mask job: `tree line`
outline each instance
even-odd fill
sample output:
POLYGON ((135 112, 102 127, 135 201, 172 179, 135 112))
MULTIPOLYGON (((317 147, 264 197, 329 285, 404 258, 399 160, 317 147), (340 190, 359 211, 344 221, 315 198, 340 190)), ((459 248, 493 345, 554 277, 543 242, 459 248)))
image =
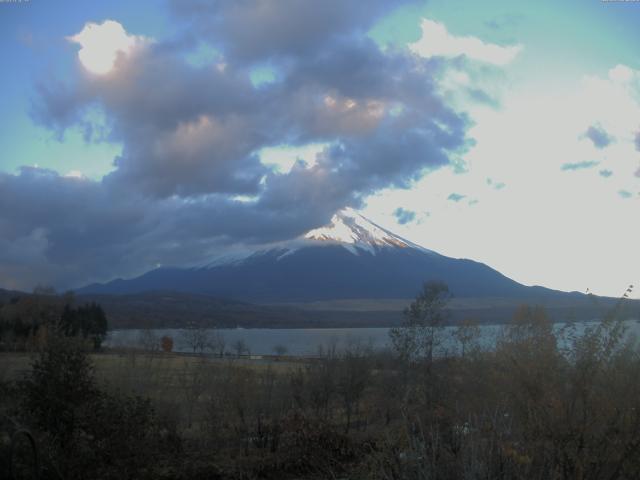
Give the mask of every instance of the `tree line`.
POLYGON ((0 350, 30 350, 44 347, 52 335, 59 334, 70 337, 79 337, 90 343, 96 351, 100 348, 108 331, 108 322, 104 311, 100 305, 94 302, 79 305, 75 305, 73 293, 58 295, 50 288, 37 287, 31 295, 14 296, 4 303, 0 302, 0 350))

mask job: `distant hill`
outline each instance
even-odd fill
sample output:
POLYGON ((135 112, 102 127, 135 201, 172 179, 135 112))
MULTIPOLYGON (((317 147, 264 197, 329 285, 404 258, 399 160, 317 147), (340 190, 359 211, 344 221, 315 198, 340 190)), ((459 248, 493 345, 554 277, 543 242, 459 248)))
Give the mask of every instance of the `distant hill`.
POLYGON ((29 294, 23 292, 12 290, 8 290, 0 288, 0 303, 6 303, 10 301, 11 299, 22 296, 29 294))
MULTIPOLYGON (((102 305, 109 319, 110 328, 179 328, 191 323, 209 327, 230 328, 321 328, 354 327, 388 327, 400 324, 403 310, 412 299, 370 300, 366 299, 277 305, 259 305, 218 299, 210 296, 180 292, 146 292, 138 294, 118 295, 81 295, 76 298, 78 302, 94 301, 102 305)), ((455 322, 465 318, 471 318, 480 323, 496 324, 509 322, 518 306, 523 303, 520 299, 498 298, 460 298, 451 300, 449 308, 451 322, 455 322)), ((554 298, 543 301, 534 301, 530 303, 544 306, 555 321, 584 321, 599 318, 614 305, 617 300, 606 298, 591 299, 586 297, 572 300, 554 298)), ((640 319, 640 301, 628 301, 623 315, 640 319)))
MULTIPOLYGON (((403 310, 412 299, 351 299, 281 304, 261 305, 222 299, 207 295, 164 291, 151 291, 135 294, 84 294, 75 296, 75 304, 97 302, 103 307, 107 315, 110 329, 147 328, 178 328, 194 323, 202 326, 224 328, 327 328, 350 327, 388 327, 400 324, 403 310)), ((504 323, 510 321, 516 308, 525 301, 520 299, 487 297, 483 298, 453 298, 448 307, 451 321, 455 322, 469 317, 480 323, 504 323)), ((580 321, 598 319, 616 303, 616 298, 560 297, 542 299, 530 299, 529 303, 544 306, 555 321, 580 321)), ((15 297, 30 297, 29 293, 0 289, 0 304, 7 304, 15 297)), ((640 301, 627 301, 623 314, 627 317, 640 318, 640 301)))
POLYGON ((96 302, 103 306, 109 320, 110 328, 179 328, 191 323, 209 327, 230 328, 240 327, 247 328, 318 328, 352 326, 357 327, 386 326, 399 324, 402 312, 376 311, 353 312, 349 311, 309 311, 297 306, 278 306, 260 305, 224 300, 205 295, 176 292, 145 292, 137 294, 118 295, 90 294, 77 296, 77 302, 96 302))

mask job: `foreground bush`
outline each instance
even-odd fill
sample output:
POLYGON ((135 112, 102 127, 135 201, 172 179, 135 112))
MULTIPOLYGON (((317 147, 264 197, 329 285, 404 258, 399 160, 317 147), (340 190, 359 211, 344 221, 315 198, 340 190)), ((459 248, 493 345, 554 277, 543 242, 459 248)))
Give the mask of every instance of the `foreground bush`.
POLYGON ((33 362, 32 369, 18 385, 21 402, 21 419, 38 437, 45 467, 49 474, 67 479, 106 478, 154 478, 151 473, 156 465, 162 462, 162 457, 178 453, 180 445, 176 436, 161 423, 149 399, 112 394, 99 389, 95 381, 92 365, 82 344, 72 339, 61 337, 51 341, 48 347, 33 362))

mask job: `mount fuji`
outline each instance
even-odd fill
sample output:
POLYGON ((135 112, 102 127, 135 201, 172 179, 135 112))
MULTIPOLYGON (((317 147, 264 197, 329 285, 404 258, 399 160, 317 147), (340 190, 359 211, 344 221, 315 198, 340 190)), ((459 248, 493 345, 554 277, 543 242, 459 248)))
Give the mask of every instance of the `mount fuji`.
POLYGON ((519 284, 486 265, 472 260, 450 258, 412 243, 377 225, 355 211, 348 209, 335 214, 329 225, 311 231, 297 239, 239 255, 218 257, 196 267, 182 268, 161 267, 129 280, 118 279, 104 284, 92 284, 77 291, 82 294, 132 294, 150 291, 170 291, 194 293, 259 303, 307 302, 329 300, 360 299, 405 299, 414 297, 424 282, 432 280, 445 282, 455 297, 547 298, 566 294, 541 287, 530 287, 519 284))

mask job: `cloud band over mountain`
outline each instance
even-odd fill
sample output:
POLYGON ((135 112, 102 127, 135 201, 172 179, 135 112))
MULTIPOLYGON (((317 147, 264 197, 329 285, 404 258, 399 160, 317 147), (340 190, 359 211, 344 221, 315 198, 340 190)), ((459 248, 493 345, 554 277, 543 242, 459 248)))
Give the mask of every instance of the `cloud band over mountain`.
POLYGON ((294 1, 218 2, 214 6, 197 0, 173 3, 173 22, 182 33, 167 39, 136 37, 107 23, 124 47, 91 73, 81 66, 91 55, 88 30, 70 38, 82 47, 78 70, 64 83, 52 77, 38 83, 31 116, 62 138, 68 129, 81 128, 90 133, 101 128, 107 133, 99 140, 122 145, 122 153, 114 160, 114 169, 101 180, 64 176, 49 170, 26 167, 17 174, 0 174, 2 203, 13 207, 0 212, 1 239, 7 246, 0 272, 15 287, 25 287, 37 281, 67 285, 139 272, 157 264, 188 262, 235 242, 261 243, 290 238, 326 223, 336 211, 346 206, 359 206, 365 196, 386 187, 406 187, 426 170, 441 167, 468 146, 466 116, 449 107, 434 83, 448 60, 438 57, 426 59, 406 51, 384 50, 365 34, 373 24, 399 2, 313 1, 311 10, 294 1), (326 144, 312 165, 299 163, 284 174, 260 162, 260 149, 282 146, 303 146, 313 143, 326 144), (211 64, 194 66, 186 58, 203 41, 215 50, 217 57, 211 64), (275 74, 275 80, 256 86, 251 73, 266 64, 275 74), (89 112, 97 110, 104 116, 104 125, 95 125, 89 112))

